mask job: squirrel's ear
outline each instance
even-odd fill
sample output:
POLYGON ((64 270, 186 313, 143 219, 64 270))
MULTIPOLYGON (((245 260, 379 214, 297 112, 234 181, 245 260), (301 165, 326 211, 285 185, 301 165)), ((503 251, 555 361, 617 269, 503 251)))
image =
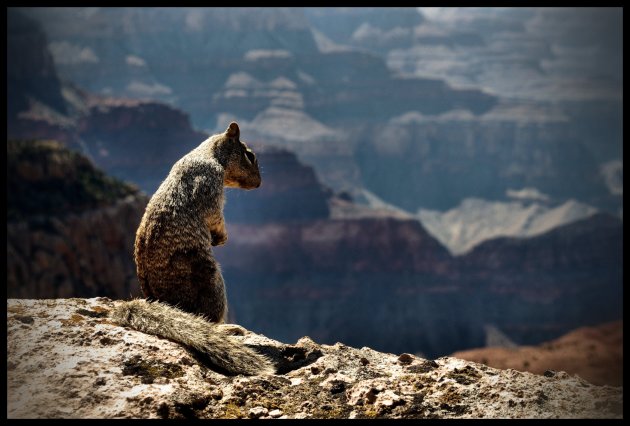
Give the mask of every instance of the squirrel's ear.
POLYGON ((240 131, 237 123, 235 122, 231 122, 228 127, 225 133, 229 138, 239 139, 240 133, 240 131))

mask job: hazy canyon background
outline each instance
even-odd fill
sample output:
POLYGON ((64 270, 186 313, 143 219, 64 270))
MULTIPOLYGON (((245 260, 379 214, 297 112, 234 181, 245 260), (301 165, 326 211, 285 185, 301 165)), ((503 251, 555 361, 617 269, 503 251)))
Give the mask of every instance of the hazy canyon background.
POLYGON ((140 296, 132 256, 133 236, 147 201, 177 159, 234 119, 240 124, 242 137, 258 153, 264 184, 257 191, 228 190, 225 214, 229 237, 228 245, 215 249, 226 280, 232 320, 275 339, 291 342, 306 334, 323 343, 341 342, 391 352, 415 352, 432 358, 471 348, 539 344, 581 327, 616 321, 622 330, 623 216, 623 57, 622 8, 9 8, 7 20, 7 105, 8 297, 140 296), (38 139, 62 143, 14 142, 38 139))

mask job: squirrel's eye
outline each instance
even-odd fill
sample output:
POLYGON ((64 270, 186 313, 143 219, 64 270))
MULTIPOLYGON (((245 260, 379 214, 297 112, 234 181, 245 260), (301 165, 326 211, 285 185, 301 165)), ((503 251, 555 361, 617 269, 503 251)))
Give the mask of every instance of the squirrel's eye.
POLYGON ((256 162, 255 161, 255 155, 250 151, 245 151, 245 155, 248 160, 252 163, 256 162))

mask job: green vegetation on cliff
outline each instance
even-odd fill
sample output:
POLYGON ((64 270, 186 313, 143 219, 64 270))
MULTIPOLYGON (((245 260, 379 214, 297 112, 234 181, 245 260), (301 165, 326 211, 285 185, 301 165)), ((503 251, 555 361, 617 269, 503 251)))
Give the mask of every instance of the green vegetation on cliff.
POLYGON ((55 141, 9 140, 7 146, 7 219, 14 220, 36 215, 61 215, 71 212, 78 212, 107 205, 127 196, 138 193, 138 189, 132 185, 106 175, 100 170, 95 168, 91 161, 82 154, 68 150, 63 144, 55 141))

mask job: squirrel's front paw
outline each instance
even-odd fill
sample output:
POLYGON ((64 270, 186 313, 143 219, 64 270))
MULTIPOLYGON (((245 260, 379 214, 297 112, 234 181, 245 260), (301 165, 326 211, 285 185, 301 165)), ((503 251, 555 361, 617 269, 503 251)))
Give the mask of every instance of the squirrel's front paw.
POLYGON ((247 334, 247 330, 243 327, 239 325, 235 324, 218 324, 217 327, 220 331, 226 334, 237 336, 243 336, 247 334))
POLYGON ((216 246, 223 245, 227 242, 228 236, 227 238, 227 234, 217 233, 211 233, 212 241, 212 246, 216 246))

